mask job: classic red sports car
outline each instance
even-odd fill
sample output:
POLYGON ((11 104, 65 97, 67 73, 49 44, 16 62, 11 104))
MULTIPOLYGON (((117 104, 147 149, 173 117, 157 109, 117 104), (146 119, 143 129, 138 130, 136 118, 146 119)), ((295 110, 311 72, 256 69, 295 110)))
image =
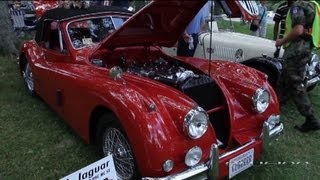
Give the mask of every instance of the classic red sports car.
POLYGON ((117 174, 122 179, 133 179, 140 176, 145 179, 162 178, 183 179, 203 174, 210 178, 227 176, 232 177, 253 165, 254 160, 259 157, 271 138, 279 134, 283 128, 280 118, 278 100, 265 75, 255 70, 240 64, 224 61, 211 61, 193 58, 174 58, 163 53, 160 47, 173 45, 193 17, 206 2, 201 0, 197 1, 182 0, 172 1, 155 0, 134 15, 124 10, 113 7, 91 7, 83 10, 58 8, 46 11, 39 21, 35 39, 24 43, 20 55, 20 69, 28 90, 38 95, 52 107, 86 142, 98 145, 104 156, 113 155, 117 174))

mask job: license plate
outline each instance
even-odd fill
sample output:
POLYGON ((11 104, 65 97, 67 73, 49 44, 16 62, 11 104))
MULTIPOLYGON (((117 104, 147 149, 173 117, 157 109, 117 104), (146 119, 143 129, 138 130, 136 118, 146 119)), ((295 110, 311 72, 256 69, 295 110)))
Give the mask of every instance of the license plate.
POLYGON ((251 149, 247 151, 230 160, 229 163, 229 178, 231 178, 236 175, 252 166, 253 165, 254 155, 254 149, 251 149))

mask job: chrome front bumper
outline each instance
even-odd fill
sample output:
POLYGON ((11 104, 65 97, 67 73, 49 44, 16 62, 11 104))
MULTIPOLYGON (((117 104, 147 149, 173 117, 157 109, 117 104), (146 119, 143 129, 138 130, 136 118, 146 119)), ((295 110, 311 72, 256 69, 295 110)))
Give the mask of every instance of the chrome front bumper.
MULTIPOLYGON (((257 139, 254 139, 249 142, 238 148, 231 151, 229 151, 219 156, 219 150, 217 144, 214 144, 211 146, 210 159, 207 163, 200 164, 193 167, 187 170, 177 174, 171 175, 164 177, 144 177, 141 179, 146 180, 179 180, 193 177, 200 174, 206 173, 207 179, 216 179, 219 175, 219 159, 222 159, 238 152, 244 149, 258 141, 257 139)), ((276 125, 270 125, 267 120, 263 125, 263 129, 260 137, 263 141, 263 148, 266 149, 272 139, 276 138, 283 130, 283 125, 284 124, 280 123, 276 125)), ((269 118, 274 118, 274 116, 269 118)), ((280 118, 279 116, 276 117, 280 118)))

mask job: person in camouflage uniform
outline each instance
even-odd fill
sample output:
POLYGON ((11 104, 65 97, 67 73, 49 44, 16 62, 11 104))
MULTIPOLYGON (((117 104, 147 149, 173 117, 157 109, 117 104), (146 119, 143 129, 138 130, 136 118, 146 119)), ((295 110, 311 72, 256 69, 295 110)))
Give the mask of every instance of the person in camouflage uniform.
POLYGON ((284 62, 283 67, 284 69, 282 78, 283 86, 286 88, 281 89, 281 93, 286 95, 292 98, 297 108, 301 115, 306 117, 305 123, 300 126, 296 126, 294 127, 302 132, 307 132, 313 130, 320 130, 320 122, 315 116, 306 90, 305 81, 304 83, 305 75, 305 69, 306 65, 311 58, 311 52, 313 48, 312 36, 307 33, 307 30, 312 27, 315 15, 315 9, 314 5, 310 2, 306 1, 296 1, 290 9, 292 26, 292 31, 288 33, 284 38, 276 40, 276 47, 279 47, 288 43, 291 43, 285 47, 285 51, 283 56, 284 62))

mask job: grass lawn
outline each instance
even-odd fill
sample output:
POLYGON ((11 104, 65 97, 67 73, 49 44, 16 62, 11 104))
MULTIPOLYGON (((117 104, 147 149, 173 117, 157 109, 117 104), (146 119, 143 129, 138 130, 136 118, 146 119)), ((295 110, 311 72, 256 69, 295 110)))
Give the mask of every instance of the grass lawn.
MULTIPOLYGON (((15 61, 5 57, 0 57, 0 179, 57 179, 69 174, 99 159, 99 158, 94 148, 84 143, 41 99, 33 97, 28 94, 18 71, 18 66, 15 61)), ((303 119, 297 112, 293 104, 290 103, 282 108, 282 119, 285 125, 285 131, 278 141, 274 141, 268 150, 262 156, 260 160, 256 162, 252 168, 235 177, 237 179, 319 179, 320 175, 320 132, 313 132, 305 134, 300 133, 293 129, 293 125, 303 123, 303 119)), ((320 87, 316 87, 310 94, 317 116, 320 117, 320 87)), ((271 34, 271 27, 268 27, 268 38, 271 34)), ((245 29, 238 24, 235 29, 239 27, 245 29)))
POLYGON ((32 97, 28 94, 18 71, 18 66, 16 62, 7 58, 0 57, 0 179, 58 179, 99 159, 93 147, 87 145, 58 117, 56 113, 51 110, 41 99, 32 97))

